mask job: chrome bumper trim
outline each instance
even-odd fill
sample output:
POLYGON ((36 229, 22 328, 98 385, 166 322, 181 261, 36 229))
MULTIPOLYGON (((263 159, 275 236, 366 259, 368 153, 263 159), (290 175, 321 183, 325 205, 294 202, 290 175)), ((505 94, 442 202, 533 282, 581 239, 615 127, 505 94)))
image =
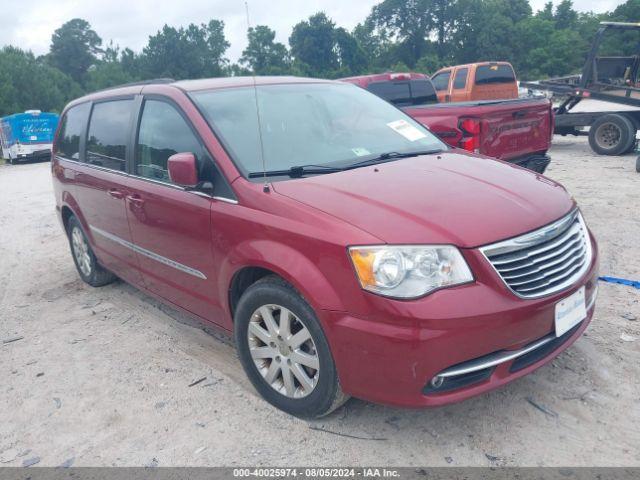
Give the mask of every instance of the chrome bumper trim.
MULTIPOLYGON (((489 368, 513 360, 537 349, 556 339, 555 333, 552 333, 518 350, 508 351, 501 351, 481 357, 475 360, 471 360, 459 365, 448 368, 437 374, 434 378, 440 377, 445 378, 453 377, 489 368)), ((597 284, 586 307, 587 313, 595 305, 598 289, 597 284)))

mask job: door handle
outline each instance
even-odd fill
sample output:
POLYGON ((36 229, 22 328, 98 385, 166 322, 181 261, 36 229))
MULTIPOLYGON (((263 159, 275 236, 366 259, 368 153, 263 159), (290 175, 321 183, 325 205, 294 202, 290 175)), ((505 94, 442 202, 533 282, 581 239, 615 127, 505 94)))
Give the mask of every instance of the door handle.
POLYGON ((108 189, 107 193, 112 197, 116 199, 120 199, 124 198, 124 193, 121 191, 117 189, 113 188, 109 189, 108 189))
POLYGON ((144 203, 144 201, 139 194, 131 194, 126 197, 129 202, 133 205, 137 207, 142 207, 144 203))

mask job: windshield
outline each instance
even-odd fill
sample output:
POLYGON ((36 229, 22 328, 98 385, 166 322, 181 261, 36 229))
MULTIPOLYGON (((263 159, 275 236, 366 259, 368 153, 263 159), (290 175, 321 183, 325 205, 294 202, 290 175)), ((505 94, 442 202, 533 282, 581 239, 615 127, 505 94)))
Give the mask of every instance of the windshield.
MULTIPOLYGON (((294 84, 257 86, 257 92, 264 149, 265 170, 282 170, 301 165, 330 166, 345 165, 390 152, 399 153, 448 149, 444 143, 418 123, 390 104, 355 85, 322 83, 314 84, 294 84)), ((227 149, 243 174, 263 171, 256 109, 256 94, 253 87, 194 92, 191 96, 227 149)))

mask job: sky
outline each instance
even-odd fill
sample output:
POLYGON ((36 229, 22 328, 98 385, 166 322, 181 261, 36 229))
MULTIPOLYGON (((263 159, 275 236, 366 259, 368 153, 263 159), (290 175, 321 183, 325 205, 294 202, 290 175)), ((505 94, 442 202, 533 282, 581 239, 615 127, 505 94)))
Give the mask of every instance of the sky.
MULTIPOLYGON (((246 45, 247 21, 244 0, 26 0, 0 0, 0 10, 4 19, 0 32, 0 46, 11 44, 39 55, 48 52, 52 33, 66 21, 78 17, 87 20, 106 44, 111 40, 122 48, 128 47, 139 53, 146 44, 149 35, 154 34, 165 24, 173 26, 185 26, 191 23, 205 23, 212 18, 223 20, 225 24, 225 35, 231 46, 226 53, 226 57, 236 62, 246 45)), ((251 25, 265 24, 277 32, 276 40, 288 45, 288 38, 294 25, 318 11, 325 11, 338 25, 351 30, 369 14, 372 6, 382 0, 248 0, 251 25)), ((574 0, 574 8, 580 11, 593 11, 598 13, 616 8, 623 0, 574 0)), ((531 0, 534 11, 542 8, 546 0, 531 0)))

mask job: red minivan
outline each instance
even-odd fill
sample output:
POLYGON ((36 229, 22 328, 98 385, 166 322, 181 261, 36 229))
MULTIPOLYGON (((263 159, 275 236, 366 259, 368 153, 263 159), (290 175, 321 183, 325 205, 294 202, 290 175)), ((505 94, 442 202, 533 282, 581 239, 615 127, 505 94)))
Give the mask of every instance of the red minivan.
POLYGON ((443 405, 480 394, 527 374, 551 360, 580 336, 592 318, 597 288, 597 247, 574 201, 561 185, 537 173, 450 147, 397 108, 359 87, 341 82, 285 77, 232 78, 150 83, 113 88, 75 100, 65 108, 55 141, 52 167, 57 207, 79 275, 88 285, 101 286, 118 277, 176 307, 234 334, 241 364, 258 392, 273 405, 296 416, 315 417, 327 414, 351 396, 391 405, 418 407, 443 405))

